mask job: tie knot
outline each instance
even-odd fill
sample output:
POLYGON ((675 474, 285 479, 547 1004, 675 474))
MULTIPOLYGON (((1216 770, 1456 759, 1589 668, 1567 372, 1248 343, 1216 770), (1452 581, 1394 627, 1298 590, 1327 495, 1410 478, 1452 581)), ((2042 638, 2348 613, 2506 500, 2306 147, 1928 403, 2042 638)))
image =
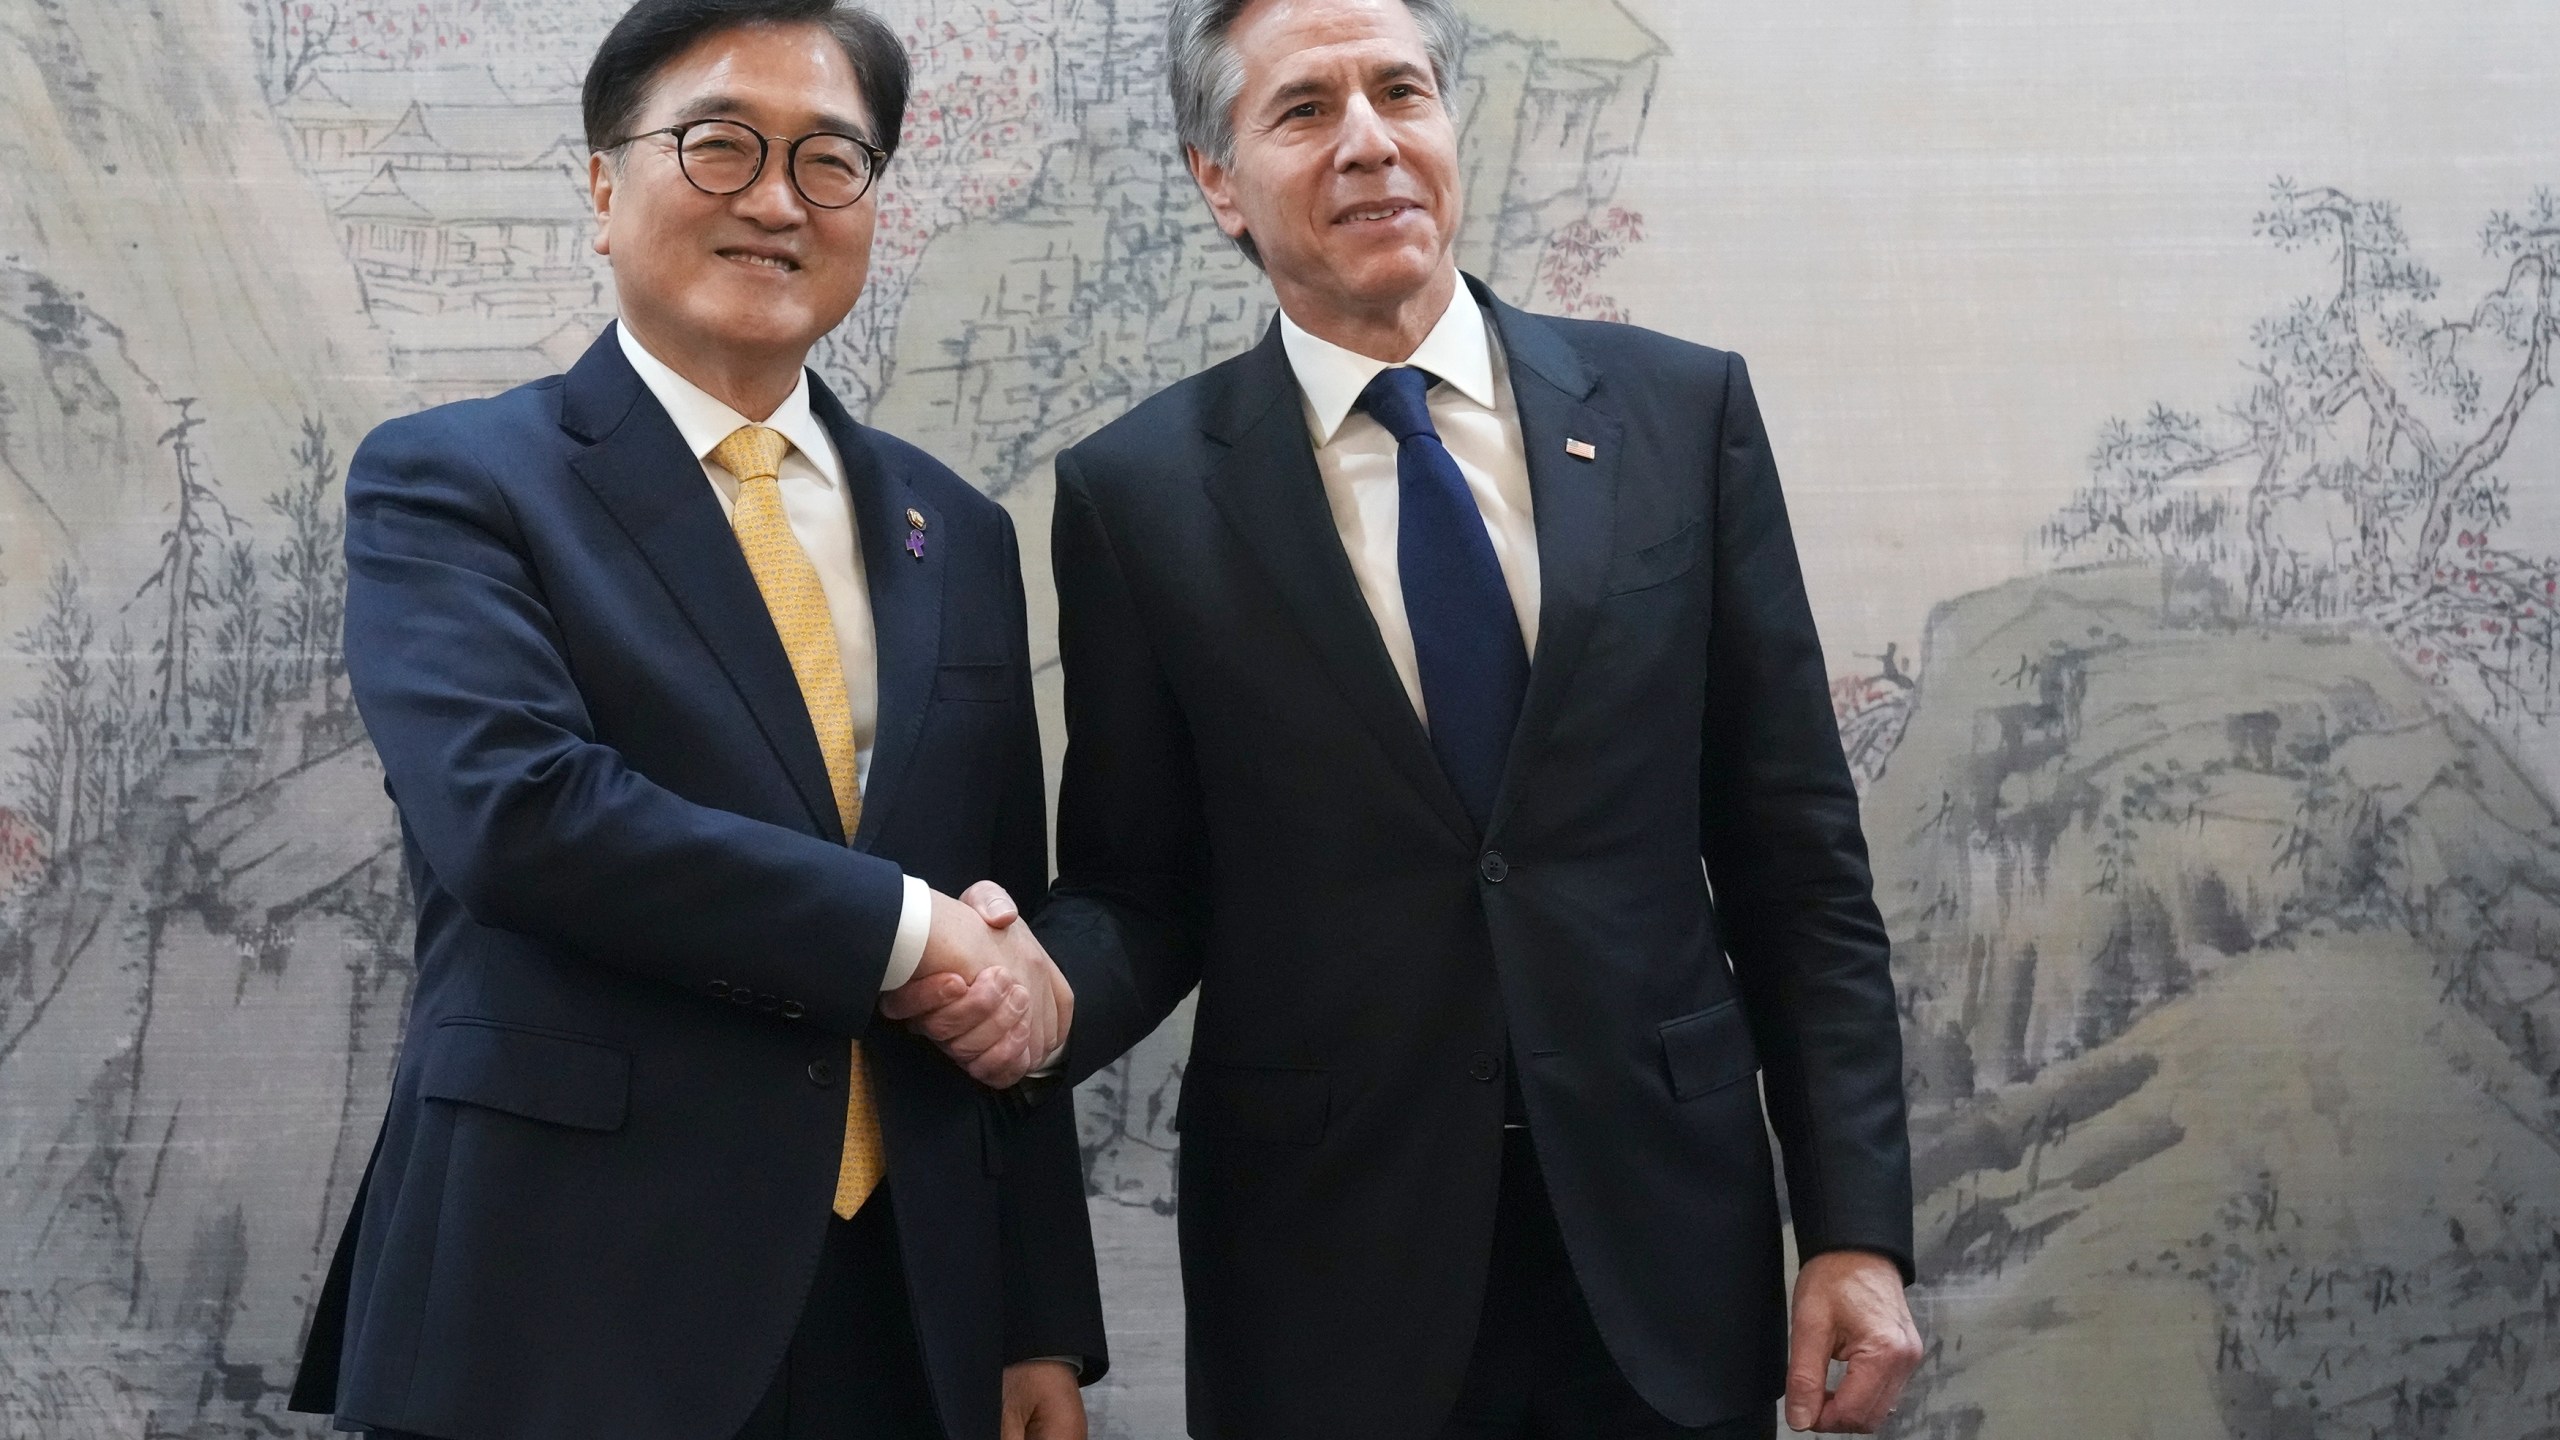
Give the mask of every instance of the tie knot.
POLYGON ((778 478, 778 466, 791 447, 790 443, 780 432, 765 426, 747 425, 734 431, 713 448, 709 457, 743 483, 758 479, 778 478))
POLYGON ((1418 367, 1402 366, 1381 370, 1362 391, 1358 404, 1401 444, 1419 435, 1437 436, 1427 408, 1427 393, 1438 378, 1418 367))

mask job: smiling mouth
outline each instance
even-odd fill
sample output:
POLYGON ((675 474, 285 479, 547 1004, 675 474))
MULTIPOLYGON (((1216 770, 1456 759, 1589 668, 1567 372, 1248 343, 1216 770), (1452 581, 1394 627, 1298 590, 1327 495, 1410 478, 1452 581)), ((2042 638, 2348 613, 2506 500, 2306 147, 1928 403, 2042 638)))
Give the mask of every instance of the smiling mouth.
POLYGON ((722 250, 717 253, 723 258, 738 262, 785 273, 796 272, 801 268, 798 263, 785 257, 772 256, 740 250, 722 250))
POLYGON ((1405 213, 1421 208, 1408 202, 1389 202, 1383 204, 1342 212, 1335 223, 1339 224, 1358 223, 1371 223, 1393 219, 1405 213))

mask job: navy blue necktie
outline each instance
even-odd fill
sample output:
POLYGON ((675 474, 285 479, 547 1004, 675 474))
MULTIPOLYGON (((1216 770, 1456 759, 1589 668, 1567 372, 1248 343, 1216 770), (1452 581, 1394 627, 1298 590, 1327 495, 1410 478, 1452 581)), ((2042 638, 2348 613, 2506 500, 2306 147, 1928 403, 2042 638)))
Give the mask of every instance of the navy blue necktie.
POLYGON ((1487 826, 1526 690, 1530 663, 1514 606, 1477 501, 1430 420, 1425 397, 1437 378, 1413 366, 1382 370, 1364 390, 1358 404, 1399 441, 1399 576, 1414 644, 1430 739, 1445 771, 1480 832, 1487 826))

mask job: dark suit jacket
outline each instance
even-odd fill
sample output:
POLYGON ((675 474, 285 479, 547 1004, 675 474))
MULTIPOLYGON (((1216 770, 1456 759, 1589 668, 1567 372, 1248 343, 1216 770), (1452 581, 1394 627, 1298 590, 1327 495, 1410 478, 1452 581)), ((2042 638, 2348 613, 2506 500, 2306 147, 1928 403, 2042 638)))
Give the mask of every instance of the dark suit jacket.
POLYGON ((826 1227, 844 1123, 848 1037, 862 1037, 890 1156, 888 1177, 926 1370, 954 1440, 995 1436, 1000 1362, 1044 1354, 1104 1355, 1072 1112, 1060 1104, 1015 1119, 936 1051, 873 1016, 908 872, 949 893, 988 876, 1026 897, 1045 889, 1045 807, 1016 544, 1007 514, 915 448, 859 425, 813 380, 814 407, 841 449, 877 623, 880 727, 858 835, 844 843, 816 739, 779 637, 700 466, 607 331, 568 375, 383 424, 354 455, 348 479, 348 676, 399 810, 417 908, 417 984, 387 1118, 308 1345, 295 1406, 460 1440, 727 1440, 763 1393, 798 1318, 826 1227), (904 552, 909 506, 928 519, 926 555, 904 552))
POLYGON ((1638 1392, 1673 1421, 1697 1425, 1761 1406, 1781 1388, 1784 1340, 1780 1219, 1761 1098, 1781 1140, 1799 1245, 1878 1249, 1910 1266, 1911 1204, 1896 1008, 1859 822, 1770 450, 1739 358, 1630 327, 1533 317, 1479 291, 1503 343, 1529 462, 1544 594, 1533 675, 1490 827, 1479 835, 1446 779, 1388 658, 1338 540, 1277 328, 1256 350, 1172 387, 1061 456, 1054 541, 1069 724, 1055 893, 1037 928, 1079 996, 1067 1073, 1086 1075, 1136 1042, 1197 984, 1200 1007, 1177 1119, 1193 1435, 1418 1440, 1436 1430, 1460 1384, 1480 1303, 1496 1198, 1508 1050, 1575 1269, 1604 1339, 1638 1392))

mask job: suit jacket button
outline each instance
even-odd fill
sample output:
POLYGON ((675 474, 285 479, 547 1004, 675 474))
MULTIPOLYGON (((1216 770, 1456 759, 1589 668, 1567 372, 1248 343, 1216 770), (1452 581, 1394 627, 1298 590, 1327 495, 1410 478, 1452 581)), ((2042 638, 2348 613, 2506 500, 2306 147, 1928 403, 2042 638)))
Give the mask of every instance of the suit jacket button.
POLYGON ((1491 1082, 1500 1075, 1501 1063, 1500 1058, 1490 1052, 1478 1051, 1471 1057, 1468 1069, 1469 1077, 1479 1082, 1491 1082))
POLYGON ((785 1001, 780 1009, 784 1018, 796 1020, 803 1017, 805 1013, 805 1009, 801 1003, 796 1001, 785 1001))
POLYGON ((725 998, 729 995, 731 987, 728 982, 721 980, 712 980, 707 987, 710 994, 716 998, 725 998))
POLYGON ((833 1060, 822 1058, 809 1062, 805 1072, 811 1084, 822 1088, 830 1087, 836 1082, 836 1067, 833 1060))
POLYGON ((1505 858, 1497 851, 1486 851, 1480 859, 1480 873, 1487 882, 1499 884, 1507 877, 1510 868, 1505 858))

